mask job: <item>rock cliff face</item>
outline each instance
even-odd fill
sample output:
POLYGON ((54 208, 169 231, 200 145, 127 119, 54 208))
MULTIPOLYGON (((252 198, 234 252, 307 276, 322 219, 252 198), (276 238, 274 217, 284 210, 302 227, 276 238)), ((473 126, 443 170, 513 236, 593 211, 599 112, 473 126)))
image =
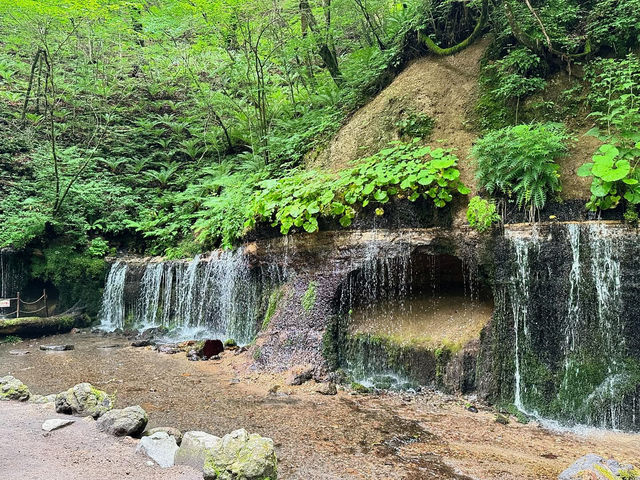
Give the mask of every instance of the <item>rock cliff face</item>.
POLYGON ((311 364, 317 377, 343 368, 357 382, 382 388, 414 388, 419 384, 462 393, 474 392, 491 401, 514 404, 523 411, 565 421, 626 429, 638 428, 640 420, 640 314, 636 308, 640 295, 637 269, 640 247, 636 231, 615 222, 560 222, 534 225, 510 224, 501 232, 482 236, 465 227, 439 226, 437 219, 404 214, 347 230, 326 229, 314 235, 264 236, 231 253, 215 253, 189 261, 127 260, 112 268, 104 298, 103 311, 119 315, 117 326, 146 326, 162 324, 196 334, 203 330, 247 344, 257 368, 276 370, 311 364))

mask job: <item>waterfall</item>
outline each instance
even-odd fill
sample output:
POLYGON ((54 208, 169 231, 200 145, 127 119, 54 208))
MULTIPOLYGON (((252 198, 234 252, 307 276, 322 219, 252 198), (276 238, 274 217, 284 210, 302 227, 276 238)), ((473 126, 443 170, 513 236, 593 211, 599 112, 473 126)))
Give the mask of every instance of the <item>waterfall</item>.
POLYGON ((17 291, 21 289, 25 281, 25 267, 21 257, 10 249, 0 249, 0 298, 14 297, 17 291))
POLYGON ((528 414, 567 422, 611 428, 637 428, 638 396, 640 389, 640 363, 637 353, 629 350, 627 328, 635 312, 635 305, 624 311, 623 292, 625 288, 635 288, 633 282, 623 282, 624 271, 621 261, 627 244, 623 238, 627 233, 612 229, 603 223, 558 225, 553 227, 545 237, 538 235, 525 236, 516 231, 504 233, 511 253, 501 263, 506 272, 504 289, 509 297, 497 296, 502 302, 501 314, 512 320, 513 402, 518 409, 528 414))
POLYGON ((103 295, 102 306, 99 315, 101 324, 104 328, 112 330, 116 328, 120 328, 124 326, 125 312, 125 299, 124 292, 127 269, 127 263, 117 261, 111 268, 108 274, 103 295))
POLYGON ((277 266, 251 268, 245 255, 240 251, 215 252, 205 257, 198 255, 190 262, 176 261, 150 262, 136 269, 144 269, 136 276, 132 270, 126 272, 126 264, 118 262, 113 266, 108 278, 104 296, 102 322, 106 328, 127 326, 142 329, 158 326, 165 326, 182 338, 214 337, 223 339, 232 338, 241 344, 250 342, 255 336, 265 301, 272 289, 284 280, 284 272, 277 266), (130 287, 124 288, 125 278, 130 287), (123 296, 135 297, 124 301, 123 296))

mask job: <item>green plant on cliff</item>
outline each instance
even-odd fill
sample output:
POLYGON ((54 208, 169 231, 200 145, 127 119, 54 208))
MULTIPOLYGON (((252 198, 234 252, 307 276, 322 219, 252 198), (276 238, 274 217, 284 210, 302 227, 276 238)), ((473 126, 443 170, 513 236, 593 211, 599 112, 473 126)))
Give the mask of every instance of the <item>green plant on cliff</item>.
POLYGON ((514 201, 520 209, 528 209, 530 218, 534 218, 536 212, 544 207, 549 197, 561 190, 557 160, 567 155, 569 137, 564 127, 558 124, 542 124, 538 123, 508 127, 490 132, 478 140, 472 151, 477 165, 477 177, 481 186, 489 193, 502 195, 514 201))
MULTIPOLYGON (((444 207, 456 193, 467 194, 470 190, 459 180, 460 172, 456 167, 458 159, 450 150, 421 145, 415 140, 408 143, 396 142, 372 156, 361 160, 357 165, 334 174, 317 171, 303 171, 281 179, 262 182, 262 189, 251 206, 251 218, 246 222, 246 227, 254 227, 257 221, 270 221, 272 226, 279 226, 282 234, 287 234, 294 227, 299 227, 310 233, 315 232, 319 229, 318 221, 319 217, 336 217, 344 228, 351 224, 358 210, 372 204, 384 205, 393 197, 415 201, 421 197, 432 200, 436 207, 444 207)), ((379 207, 378 215, 385 212, 379 207)))
POLYGON ((581 166, 578 170, 578 175, 584 177, 592 177, 591 197, 586 207, 591 210, 604 210, 617 207, 623 199, 627 204, 627 211, 633 212, 636 205, 640 204, 640 171, 638 167, 640 160, 640 94, 637 87, 640 81, 640 58, 636 55, 630 55, 625 59, 603 59, 593 64, 587 74, 593 90, 588 99, 595 110, 590 114, 597 120, 597 126, 588 132, 604 143, 592 157, 592 161, 581 166))
POLYGON ((482 233, 488 231, 492 226, 492 225, 501 221, 501 216, 497 213, 495 204, 494 202, 483 199, 477 195, 470 200, 466 215, 470 226, 482 233))

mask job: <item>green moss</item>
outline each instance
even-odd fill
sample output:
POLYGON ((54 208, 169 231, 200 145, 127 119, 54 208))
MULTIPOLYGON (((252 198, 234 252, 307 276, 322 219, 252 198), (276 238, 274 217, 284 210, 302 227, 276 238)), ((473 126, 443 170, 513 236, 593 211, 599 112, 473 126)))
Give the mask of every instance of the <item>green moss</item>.
POLYGON ((252 356, 255 361, 259 360, 262 356, 262 351, 261 347, 257 346, 253 352, 252 356))
POLYGON ((277 309, 279 303, 282 299, 285 291, 284 286, 281 286, 274 289, 270 294, 267 308, 263 322, 261 328, 263 331, 267 329, 269 325, 271 320, 277 309))
POLYGON ((311 281, 301 299, 301 303, 304 309, 304 310, 308 312, 312 310, 315 305, 317 294, 317 286, 315 282, 311 281))
POLYGON ((370 393, 370 389, 367 387, 357 382, 351 382, 350 386, 352 390, 356 393, 362 394, 366 394, 370 393))

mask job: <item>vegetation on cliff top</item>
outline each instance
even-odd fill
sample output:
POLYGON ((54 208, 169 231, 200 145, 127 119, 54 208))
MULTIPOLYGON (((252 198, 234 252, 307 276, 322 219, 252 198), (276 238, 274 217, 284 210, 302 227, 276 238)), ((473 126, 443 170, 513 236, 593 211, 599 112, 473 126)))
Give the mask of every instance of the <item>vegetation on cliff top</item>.
MULTIPOLYGON (((629 52, 639 44, 639 0, 501 1, 452 2, 445 0, 396 2, 339 0, 325 1, 168 0, 124 2, 113 0, 0 0, 0 223, 0 247, 40 249, 46 257, 38 275, 46 278, 53 253, 67 247, 65 255, 99 259, 116 248, 180 257, 222 245, 229 247, 257 220, 273 223, 285 234, 295 228, 315 232, 319 215, 337 216, 345 226, 367 202, 379 202, 376 213, 385 214, 383 205, 390 196, 426 195, 439 207, 467 189, 458 185, 455 164, 433 170, 436 148, 423 147, 432 127, 417 130, 400 125, 414 153, 397 144, 339 174, 305 171, 305 156, 320 150, 349 115, 387 84, 409 59, 432 52, 445 55, 460 50, 485 32, 493 35, 481 76, 477 127, 487 133, 478 145, 495 143, 502 129, 536 121, 575 122, 576 108, 591 112, 596 123, 617 169, 631 165, 627 177, 609 181, 594 170, 580 172, 595 175, 590 208, 609 208, 621 202, 636 206, 635 163, 638 149, 630 135, 638 125, 636 92, 638 55, 629 52), (575 78, 554 103, 543 96, 554 74, 568 69, 575 78)), ((539 208, 559 187, 549 151, 543 187, 523 177, 493 192, 528 208, 539 208)))

